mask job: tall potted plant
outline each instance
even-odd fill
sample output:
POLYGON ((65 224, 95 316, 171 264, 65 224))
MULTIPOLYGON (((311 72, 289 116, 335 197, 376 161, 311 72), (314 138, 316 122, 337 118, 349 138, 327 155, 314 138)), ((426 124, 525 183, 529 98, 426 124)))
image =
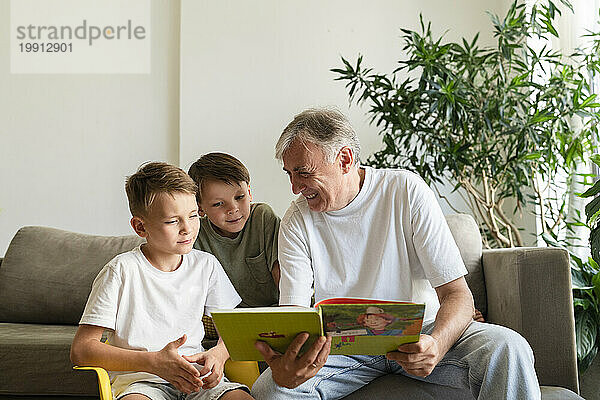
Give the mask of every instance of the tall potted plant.
MULTIPOLYGON (((478 36, 459 42, 444 42, 443 37, 434 37, 430 25, 421 21, 421 32, 402 29, 406 58, 399 60, 397 68, 388 74, 379 74, 364 65, 362 56, 352 63, 342 57, 343 67, 332 69, 337 79, 346 83, 350 99, 358 104, 368 104, 372 123, 379 127, 384 148, 369 157, 366 163, 378 167, 402 167, 418 172, 435 190, 442 181, 451 181, 479 223, 488 247, 523 246, 522 228, 515 217, 515 211, 527 206, 536 210, 543 237, 549 245, 561 245, 569 241, 571 228, 580 222, 567 219, 569 190, 576 166, 593 147, 593 137, 598 134, 599 105, 589 83, 590 73, 600 73, 598 58, 600 43, 598 34, 589 34, 593 41, 588 50, 566 55, 545 45, 535 49, 531 41, 559 35, 554 26, 562 11, 551 0, 539 3, 528 9, 516 0, 503 18, 491 14, 496 46, 486 47, 478 45, 478 36), (507 202, 517 204, 513 210, 507 210, 507 202)), ((584 261, 572 254, 573 276, 577 323, 578 357, 582 371, 593 360, 598 342, 600 278, 594 260, 584 261)), ((600 243, 600 235, 592 234, 592 243, 600 243)), ((561 0, 563 8, 573 9, 568 1, 561 0)))
POLYGON ((368 104, 372 123, 379 127, 384 147, 367 160, 368 164, 379 167, 403 167, 417 172, 435 188, 445 180, 452 182, 482 227, 489 247, 523 246, 522 229, 506 206, 507 200, 514 200, 518 211, 527 203, 535 203, 544 232, 554 238, 565 225, 566 197, 545 196, 557 182, 567 185, 576 164, 590 147, 592 135, 597 134, 598 104, 588 82, 588 71, 594 60, 581 53, 566 55, 547 47, 535 50, 530 44, 531 39, 559 36, 553 24, 561 12, 551 0, 535 6, 527 13, 525 6, 515 1, 503 19, 491 14, 497 46, 484 48, 478 44, 478 37, 460 42, 446 42, 432 34, 431 26, 421 21, 421 32, 402 29, 407 58, 400 60, 396 69, 389 74, 379 74, 364 66, 362 55, 353 64, 342 57, 343 68, 332 69, 337 75, 336 79, 346 83, 351 101, 368 104))

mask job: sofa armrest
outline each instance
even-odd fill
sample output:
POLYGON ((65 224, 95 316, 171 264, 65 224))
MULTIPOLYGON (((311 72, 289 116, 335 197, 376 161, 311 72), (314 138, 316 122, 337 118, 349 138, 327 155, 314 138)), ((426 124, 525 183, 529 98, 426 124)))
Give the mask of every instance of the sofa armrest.
POLYGON ((558 248, 512 248, 512 249, 483 250, 482 261, 487 292, 488 312, 487 317, 489 322, 506 326, 520 333, 530 344, 534 352, 536 371, 541 385, 561 386, 579 393, 578 386, 573 302, 568 251, 558 248))

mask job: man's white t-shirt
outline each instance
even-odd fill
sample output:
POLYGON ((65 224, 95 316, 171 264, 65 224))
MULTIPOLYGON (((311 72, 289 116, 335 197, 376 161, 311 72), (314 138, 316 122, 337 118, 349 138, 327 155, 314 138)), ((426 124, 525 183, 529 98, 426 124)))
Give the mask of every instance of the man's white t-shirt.
POLYGON ((329 212, 314 212, 309 209, 306 199, 302 196, 293 202, 281 222, 279 234, 279 260, 281 267, 280 304, 310 306, 314 286, 315 301, 333 297, 360 297, 383 300, 409 301, 426 304, 425 323, 432 322, 439 308, 439 302, 434 288, 461 277, 468 273, 433 192, 419 176, 406 170, 380 170, 361 166, 366 171, 363 186, 355 199, 343 209, 329 212))
MULTIPOLYGON (((169 343, 186 334, 188 339, 178 350, 180 355, 192 355, 204 351, 201 344, 204 334, 202 316, 218 308, 233 308, 239 304, 241 300, 217 259, 211 254, 196 250, 184 255, 181 265, 173 272, 163 272, 152 266, 143 254, 139 246, 131 251, 116 256, 102 269, 94 281, 80 324, 100 326, 108 329, 108 343, 121 348, 145 351, 159 351, 169 343)), ((157 376, 143 372, 109 372, 115 396, 135 381, 167 382, 157 376)))

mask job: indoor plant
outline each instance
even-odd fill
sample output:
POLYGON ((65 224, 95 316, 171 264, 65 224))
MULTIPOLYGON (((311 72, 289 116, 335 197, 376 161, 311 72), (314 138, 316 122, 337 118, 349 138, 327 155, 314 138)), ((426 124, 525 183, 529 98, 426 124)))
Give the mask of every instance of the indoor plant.
POLYGON ((433 36, 430 24, 425 24, 421 17, 421 32, 402 29, 407 58, 399 61, 399 66, 390 74, 378 74, 363 66, 361 55, 354 64, 343 58, 344 68, 334 69, 338 80, 345 81, 351 99, 359 103, 367 102, 372 120, 380 129, 384 147, 369 158, 366 163, 379 167, 403 167, 416 171, 435 188, 444 180, 452 182, 482 227, 489 247, 523 246, 522 232, 511 211, 504 206, 508 199, 514 200, 515 210, 519 210, 527 203, 535 204, 545 233, 555 236, 565 227, 566 196, 558 190, 558 196, 549 195, 557 185, 567 187, 576 164, 590 147, 592 135, 597 133, 596 124, 600 116, 596 111, 597 103, 588 83, 588 69, 595 65, 595 60, 580 52, 568 56, 547 47, 536 49, 530 46, 531 39, 542 39, 549 35, 559 35, 553 25, 560 12, 553 2, 548 1, 527 11, 524 5, 514 1, 504 19, 491 15, 497 44, 494 48, 478 46, 478 36, 460 43, 446 42, 433 36))
MULTIPOLYGON (((342 57, 343 67, 331 70, 337 74, 336 80, 345 82, 352 102, 369 104, 370 121, 380 128, 383 148, 367 159, 367 164, 379 167, 402 167, 418 172, 435 190, 440 182, 449 181, 463 198, 480 225, 488 247, 523 246, 522 230, 513 213, 527 206, 535 211, 542 229, 541 236, 549 245, 569 245, 573 226, 583 223, 567 217, 572 179, 577 179, 576 166, 593 147, 593 137, 598 134, 599 105, 589 83, 590 73, 598 73, 599 35, 591 33, 592 45, 586 50, 579 50, 572 54, 563 54, 546 45, 548 36, 559 37, 554 25, 562 11, 550 0, 527 8, 515 0, 503 19, 491 14, 497 46, 484 48, 478 44, 478 37, 460 42, 444 42, 442 37, 434 37, 430 25, 421 21, 421 32, 402 29, 406 56, 391 74, 379 74, 364 66, 362 56, 352 63, 342 57), (507 210, 506 202, 514 203, 516 208, 507 210), (543 44, 536 48, 531 42, 536 40, 543 44)), ((582 371, 591 363, 597 351, 599 319, 598 266, 592 258, 585 262, 572 253, 573 275, 579 361, 582 371)), ((600 241, 600 235, 592 234, 592 247, 600 241)), ((570 3, 564 0, 561 5, 572 10, 570 3)))

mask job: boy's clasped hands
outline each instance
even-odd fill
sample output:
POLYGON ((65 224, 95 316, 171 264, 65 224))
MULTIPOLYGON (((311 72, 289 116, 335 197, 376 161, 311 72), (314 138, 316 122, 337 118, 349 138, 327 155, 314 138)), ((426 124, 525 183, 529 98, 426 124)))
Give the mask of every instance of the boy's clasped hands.
POLYGON ((215 387, 221 379, 224 373, 224 364, 229 356, 223 349, 222 343, 206 351, 189 356, 180 356, 177 349, 184 344, 187 339, 185 333, 182 337, 168 344, 161 350, 156 352, 155 365, 155 373, 171 383, 181 392, 188 393, 196 392, 203 388, 208 389, 215 387), (193 364, 198 364, 198 368, 193 364))

